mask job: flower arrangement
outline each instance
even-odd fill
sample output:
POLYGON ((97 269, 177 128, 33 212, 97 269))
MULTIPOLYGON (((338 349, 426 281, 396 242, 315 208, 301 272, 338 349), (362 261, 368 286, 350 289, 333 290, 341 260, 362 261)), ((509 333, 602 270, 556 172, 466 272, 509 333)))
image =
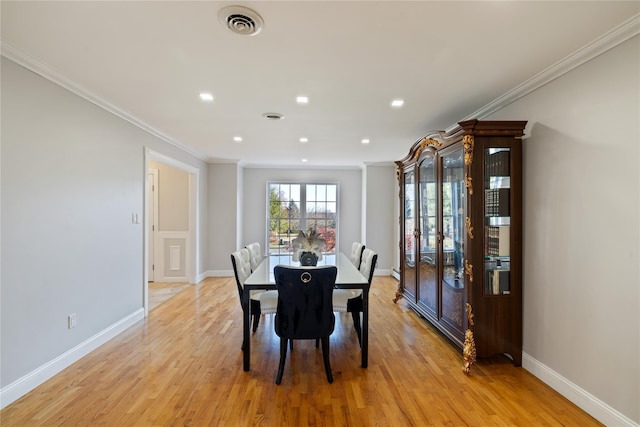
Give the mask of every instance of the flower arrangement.
POLYGON ((321 238, 315 229, 310 229, 306 235, 303 231, 299 231, 298 236, 292 241, 293 251, 292 260, 295 262, 299 262, 303 265, 316 265, 318 260, 322 260, 322 251, 326 243, 325 239, 321 238))

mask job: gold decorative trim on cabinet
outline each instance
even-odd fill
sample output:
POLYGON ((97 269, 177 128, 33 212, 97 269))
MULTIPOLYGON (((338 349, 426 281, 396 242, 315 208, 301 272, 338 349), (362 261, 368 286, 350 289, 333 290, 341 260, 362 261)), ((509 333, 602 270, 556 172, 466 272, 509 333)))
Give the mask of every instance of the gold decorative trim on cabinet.
POLYGON ((473 135, 465 135, 462 141, 464 149, 464 157, 465 165, 469 166, 470 165, 472 164, 473 158, 474 143, 474 139, 473 135))
POLYGON ((468 262, 469 261, 465 259, 464 264, 465 262, 465 270, 466 274, 469 276, 469 280, 472 284, 473 280, 473 265, 468 262))
POLYGON ((466 303, 466 308, 469 328, 465 331, 465 339, 463 347, 463 358, 464 362, 462 370, 466 375, 470 375, 471 366, 476 360, 476 349, 474 337, 473 332, 470 327, 474 325, 473 319, 472 306, 468 303, 466 303))
POLYGON ((468 191, 469 195, 473 195, 472 178, 473 177, 469 177, 466 173, 465 176, 465 185, 468 191))
POLYGON ((443 144, 442 143, 434 139, 424 137, 420 142, 418 147, 413 156, 412 160, 416 160, 427 146, 433 146, 437 148, 441 146, 443 144))
POLYGON ((465 223, 467 231, 467 233, 470 239, 474 239, 473 228, 470 217, 467 216, 465 219, 465 223))

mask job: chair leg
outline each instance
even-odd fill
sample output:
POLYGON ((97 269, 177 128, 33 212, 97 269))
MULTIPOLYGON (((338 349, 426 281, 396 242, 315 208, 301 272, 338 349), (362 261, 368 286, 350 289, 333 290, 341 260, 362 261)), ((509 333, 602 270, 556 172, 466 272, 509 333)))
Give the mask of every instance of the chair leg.
POLYGON ((329 336, 322 338, 322 348, 324 364, 328 382, 331 383, 333 382, 333 378, 330 365, 329 352, 329 336))
POLYGON ((252 314, 253 320, 253 324, 252 331, 254 334, 257 330, 259 324, 260 318, 260 314, 254 313, 252 314))
POLYGON ((360 312, 358 311, 353 311, 351 312, 354 326, 354 328, 356 331, 360 347, 361 345, 361 327, 360 312))
POLYGON ((252 332, 254 333, 256 332, 260 321, 261 312, 260 307, 260 301, 256 300, 250 300, 251 311, 252 321, 253 319, 252 332))
POLYGON ((286 361, 287 347, 287 339, 281 337, 280 340, 280 359, 278 371, 277 373, 276 384, 279 385, 281 384, 285 362, 286 361))
POLYGON ((319 338, 316 338, 315 343, 316 348, 319 348, 320 340, 319 338))

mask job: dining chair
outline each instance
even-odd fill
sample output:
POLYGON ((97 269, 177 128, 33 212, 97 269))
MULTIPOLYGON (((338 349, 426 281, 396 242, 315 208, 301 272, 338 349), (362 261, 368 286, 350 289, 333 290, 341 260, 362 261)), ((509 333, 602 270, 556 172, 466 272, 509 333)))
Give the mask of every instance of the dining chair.
MULTIPOLYGON (((267 291, 257 290, 250 293, 250 304, 252 316, 252 331, 255 333, 258 327, 261 314, 275 313, 277 302, 277 291, 267 291)), ((248 249, 244 248, 231 254, 231 258, 239 296, 242 309, 246 309, 242 304, 242 298, 244 283, 251 274, 250 261, 250 255, 248 249)))
POLYGON ((294 267, 278 265, 273 269, 278 297, 277 309, 274 324, 275 332, 280 338, 280 360, 275 384, 281 384, 287 352, 287 345, 291 340, 308 339, 321 339, 323 358, 328 383, 333 382, 329 356, 329 337, 333 333, 335 324, 335 316, 333 312, 332 296, 338 269, 334 266, 306 267, 294 267))
POLYGON ((362 255, 365 248, 365 245, 359 242, 354 242, 352 245, 351 256, 350 254, 350 259, 353 265, 358 269, 360 268, 361 261, 362 259, 362 255))
MULTIPOLYGON (((358 295, 348 299, 346 311, 351 313, 359 344, 361 345, 361 314, 363 310, 362 290, 356 290, 359 291, 358 295)), ((367 278, 369 285, 371 285, 374 272, 377 262, 378 255, 372 250, 367 248, 363 250, 362 261, 360 267, 360 273, 367 278)))
POLYGON ((261 252, 260 244, 256 241, 245 246, 247 250, 248 249, 250 257, 250 268, 253 273, 263 259, 264 258, 261 252))

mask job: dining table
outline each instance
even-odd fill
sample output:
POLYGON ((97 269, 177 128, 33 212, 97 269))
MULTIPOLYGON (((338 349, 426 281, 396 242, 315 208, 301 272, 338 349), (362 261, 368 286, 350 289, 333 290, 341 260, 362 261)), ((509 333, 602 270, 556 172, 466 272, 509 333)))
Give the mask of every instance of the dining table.
MULTIPOLYGON (((292 255, 272 255, 266 256, 247 279, 244 284, 242 298, 242 304, 245 308, 243 323, 243 371, 250 371, 250 335, 251 315, 250 292, 257 290, 272 290, 276 288, 273 268, 277 265, 300 266, 300 263, 292 260, 292 255)), ((317 265, 334 265, 338 268, 335 284, 335 289, 362 289, 362 313, 361 352, 361 368, 368 368, 368 327, 369 295, 370 283, 353 264, 348 256, 341 252, 334 254, 326 254, 318 261, 317 265)))

